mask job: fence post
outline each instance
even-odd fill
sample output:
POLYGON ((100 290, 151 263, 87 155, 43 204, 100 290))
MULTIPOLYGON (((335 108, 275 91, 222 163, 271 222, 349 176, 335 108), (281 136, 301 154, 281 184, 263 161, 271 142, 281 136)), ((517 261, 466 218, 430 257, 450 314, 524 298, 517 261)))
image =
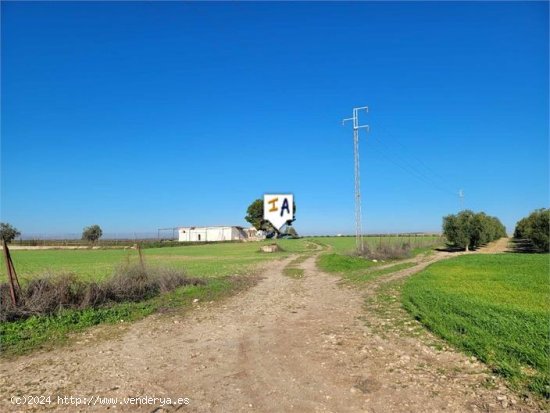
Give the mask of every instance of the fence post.
POLYGON ((10 293, 13 305, 17 307, 17 296, 20 292, 21 289, 17 277, 15 270, 7 244, 4 238, 2 241, 3 245, 3 249, 5 262, 10 286, 10 293))
POLYGON ((143 257, 141 247, 141 246, 138 242, 137 247, 138 253, 139 255, 140 265, 143 271, 145 271, 145 266, 143 257))

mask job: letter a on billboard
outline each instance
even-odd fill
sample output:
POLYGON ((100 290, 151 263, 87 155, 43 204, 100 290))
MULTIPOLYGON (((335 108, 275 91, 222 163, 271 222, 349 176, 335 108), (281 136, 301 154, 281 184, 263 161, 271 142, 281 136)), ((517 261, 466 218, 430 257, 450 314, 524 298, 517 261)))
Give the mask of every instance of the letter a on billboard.
POLYGON ((293 194, 264 194, 264 219, 267 220, 278 230, 288 221, 294 219, 293 208, 293 194))

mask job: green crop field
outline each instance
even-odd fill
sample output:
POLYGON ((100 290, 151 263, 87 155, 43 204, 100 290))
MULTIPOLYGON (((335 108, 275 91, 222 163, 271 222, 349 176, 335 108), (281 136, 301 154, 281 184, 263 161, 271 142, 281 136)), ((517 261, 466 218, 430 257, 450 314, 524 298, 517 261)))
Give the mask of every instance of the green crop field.
POLYGON ((467 255, 433 264, 420 273, 410 278, 404 285, 402 298, 404 307, 431 330, 464 351, 477 357, 495 371, 509 379, 514 387, 527 388, 539 395, 550 398, 550 348, 548 344, 550 313, 550 263, 548 254, 496 254, 492 255, 467 255))
MULTIPOLYGON (((444 244, 442 238, 438 236, 424 236, 404 235, 400 236, 392 235, 386 236, 364 236, 364 243, 370 247, 376 247, 380 245, 384 245, 400 243, 409 243, 413 249, 417 249, 435 246, 435 245, 444 244)), ((313 237, 305 238, 314 242, 331 248, 331 251, 341 254, 349 254, 354 252, 355 248, 355 237, 351 236, 344 236, 340 237, 313 237)))
MULTIPOLYGON (((283 257, 291 253, 297 253, 311 251, 315 246, 305 240, 277 240, 276 242, 284 251, 268 254, 259 252, 260 246, 272 242, 226 243, 184 246, 180 247, 143 249, 142 252, 148 264, 184 269, 190 276, 205 277, 216 277, 241 274, 248 270, 250 266, 264 261, 283 257)), ((23 283, 33 277, 47 273, 73 273, 85 280, 101 280, 109 276, 118 265, 123 265, 128 262, 137 262, 138 254, 136 250, 130 249, 84 249, 74 250, 53 249, 49 250, 12 250, 11 254, 19 277, 23 283)), ((3 257, 0 272, 0 277, 6 281, 6 273, 3 257)))

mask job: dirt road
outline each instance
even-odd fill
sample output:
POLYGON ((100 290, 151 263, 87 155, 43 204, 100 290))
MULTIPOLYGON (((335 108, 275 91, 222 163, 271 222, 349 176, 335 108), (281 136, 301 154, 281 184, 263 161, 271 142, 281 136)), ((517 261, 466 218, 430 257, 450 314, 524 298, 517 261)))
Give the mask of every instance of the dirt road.
MULTIPOLYGON (((289 260, 271 263, 259 284, 220 303, 197 303, 196 308, 187 314, 166 314, 153 316, 117 332, 117 326, 98 327, 78 336, 75 343, 50 352, 38 353, 3 362, 0 371, 0 411, 30 411, 32 406, 19 409, 8 401, 12 395, 56 395, 80 397, 123 397, 163 396, 189 398, 189 404, 184 406, 111 406, 79 407, 54 403, 46 407, 56 411, 98 411, 283 412, 460 412, 539 411, 533 404, 518 399, 496 378, 492 377, 483 365, 449 349, 428 334, 418 337, 405 333, 418 327, 395 305, 391 311, 379 311, 377 302, 365 303, 365 295, 370 296, 387 281, 403 278, 450 254, 442 252, 417 262, 416 266, 377 280, 363 290, 342 284, 337 277, 325 274, 316 269, 314 256, 303 262, 306 277, 299 279, 284 277, 282 270, 289 260), (399 320, 406 320, 401 328, 391 327, 399 320)), ((38 412, 45 407, 33 406, 38 412)))

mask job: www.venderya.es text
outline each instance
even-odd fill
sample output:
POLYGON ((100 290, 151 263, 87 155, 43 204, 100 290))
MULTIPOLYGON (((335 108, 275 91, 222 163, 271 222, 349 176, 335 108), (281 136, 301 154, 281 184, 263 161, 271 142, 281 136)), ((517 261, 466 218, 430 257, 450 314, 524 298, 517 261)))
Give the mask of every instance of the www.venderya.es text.
POLYGON ((44 396, 28 395, 26 396, 14 396, 10 398, 11 403, 15 405, 49 405, 53 404, 71 406, 80 406, 84 405, 93 406, 102 406, 125 405, 133 406, 142 405, 162 406, 173 405, 177 406, 190 404, 190 399, 186 397, 163 397, 151 396, 129 397, 104 397, 99 395, 82 397, 76 396, 44 396))

